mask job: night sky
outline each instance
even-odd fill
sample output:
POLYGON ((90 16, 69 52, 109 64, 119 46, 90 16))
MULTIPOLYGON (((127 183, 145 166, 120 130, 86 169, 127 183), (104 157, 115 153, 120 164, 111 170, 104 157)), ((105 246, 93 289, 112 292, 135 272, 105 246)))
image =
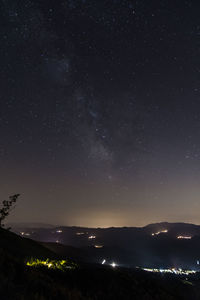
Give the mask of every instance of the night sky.
POLYGON ((21 197, 9 220, 17 222, 38 222, 67 225, 100 226, 140 226, 159 221, 182 221, 200 224, 200 1, 172 0, 53 0, 2 0, 0 6, 0 170, 0 195, 2 200, 15 193, 21 193, 21 197))

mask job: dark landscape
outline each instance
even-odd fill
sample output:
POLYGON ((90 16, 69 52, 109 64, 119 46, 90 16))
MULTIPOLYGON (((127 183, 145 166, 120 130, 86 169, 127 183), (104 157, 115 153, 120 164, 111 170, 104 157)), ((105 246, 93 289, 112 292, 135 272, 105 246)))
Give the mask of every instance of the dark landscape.
POLYGON ((15 234, 4 229, 0 229, 0 245, 1 257, 0 261, 1 299, 78 299, 158 299, 200 299, 200 274, 196 259, 198 258, 199 248, 198 234, 200 230, 199 226, 188 224, 179 224, 161 223, 149 225, 143 228, 118 228, 96 229, 72 227, 32 228, 23 228, 24 235, 34 233, 34 238, 40 240, 39 242, 15 234), (73 235, 81 231, 95 234, 98 241, 104 242, 106 250, 96 249, 87 241, 79 241, 73 235), (196 269, 196 273, 188 275, 180 275, 173 273, 160 273, 144 271, 141 267, 174 268, 196 269), (26 263, 37 259, 43 262, 47 259, 51 262, 56 261, 66 260, 69 268, 61 269, 38 264, 30 266, 26 263), (178 240, 179 246, 176 240, 176 233, 189 234, 193 236, 191 240, 178 240), (152 230, 166 230, 167 227, 169 231, 164 238, 162 233, 155 237, 156 241, 153 242, 152 230), (63 244, 56 243, 52 240, 55 234, 60 234, 63 244), (102 257, 107 258, 107 263, 102 265, 102 257), (131 250, 126 258, 128 242, 131 250), (64 240, 68 238, 68 244, 64 245, 64 240), (112 261, 116 261, 116 267, 112 266, 112 261), (62 232, 56 233, 57 230, 62 230, 62 232), (136 268, 133 264, 141 266, 136 268), (119 247, 120 242, 123 246, 119 247), (132 249, 132 257, 130 254, 132 249))
POLYGON ((200 1, 190 0, 0 0, 0 300, 200 300, 200 1))
POLYGON ((154 267, 165 268, 172 267, 190 269, 196 269, 200 268, 197 264, 198 259, 200 262, 200 226, 191 224, 179 223, 168 223, 163 223, 151 224, 141 228, 134 227, 110 228, 103 229, 99 228, 69 227, 62 226, 46 228, 28 227, 13 224, 12 230, 19 235, 33 239, 40 242, 52 251, 62 255, 66 255, 75 259, 81 259, 86 262, 93 263, 101 263, 104 258, 108 264, 114 261, 120 266, 127 267, 137 267, 135 266, 154 268, 154 267))

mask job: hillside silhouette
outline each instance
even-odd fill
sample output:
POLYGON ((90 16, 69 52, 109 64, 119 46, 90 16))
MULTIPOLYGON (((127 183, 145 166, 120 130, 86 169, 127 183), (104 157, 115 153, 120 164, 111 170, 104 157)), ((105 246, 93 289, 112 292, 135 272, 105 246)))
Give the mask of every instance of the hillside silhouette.
POLYGON ((171 267, 195 269, 200 269, 196 262, 200 260, 200 226, 198 225, 183 223, 171 223, 163 222, 148 225, 144 227, 100 228, 68 227, 34 228, 20 226, 12 229, 20 235, 26 234, 33 239, 40 242, 45 246, 52 251, 62 255, 69 255, 74 259, 80 258, 82 261, 92 263, 100 263, 103 258, 110 262, 114 260, 121 266, 132 267, 140 266, 141 267, 171 267))
MULTIPOLYGON (((195 300, 200 299, 200 277, 199 273, 187 276, 180 276, 173 274, 159 274, 146 272, 140 269, 121 267, 112 268, 110 265, 105 266, 94 262, 86 262, 94 249, 91 247, 82 249, 57 243, 43 243, 34 241, 29 238, 25 238, 1 228, 0 233, 0 279, 1 283, 0 288, 1 299, 6 300, 39 299, 43 300, 50 299, 89 300, 93 299, 97 300, 108 299, 120 299, 152 300, 156 299, 163 300, 173 300, 177 299, 190 300, 195 300), (43 266, 38 266, 32 267, 26 265, 27 260, 48 259, 49 262, 59 260, 63 258, 73 262, 72 256, 76 257, 77 268, 62 271, 43 266)), ((114 249, 110 248, 110 251, 114 249)))

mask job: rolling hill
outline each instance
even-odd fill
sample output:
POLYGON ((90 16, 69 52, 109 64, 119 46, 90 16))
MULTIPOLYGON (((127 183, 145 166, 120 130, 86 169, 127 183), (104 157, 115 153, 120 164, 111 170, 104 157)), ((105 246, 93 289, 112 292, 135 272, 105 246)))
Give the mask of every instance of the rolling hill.
POLYGON ((198 269, 197 261, 200 260, 200 225, 181 223, 171 223, 163 222, 148 225, 142 228, 134 227, 110 228, 94 228, 72 227, 36 228, 24 227, 13 228, 14 231, 20 235, 26 235, 37 241, 41 242, 49 248, 59 254, 66 255, 70 255, 73 259, 78 257, 83 261, 99 263, 104 259, 108 261, 114 261, 123 266, 161 267, 171 267, 194 268, 198 269))
POLYGON ((133 299, 138 300, 152 300, 156 299, 163 300, 198 300, 200 296, 200 282, 199 275, 191 276, 187 278, 180 276, 149 273, 138 269, 122 268, 121 267, 113 268, 109 266, 90 264, 80 265, 77 269, 62 271, 51 269, 44 267, 29 267, 25 265, 24 260, 29 256, 45 258, 47 257, 58 258, 64 255, 74 255, 80 258, 79 255, 85 256, 90 255, 96 250, 101 251, 114 251, 113 247, 107 248, 95 248, 91 246, 81 249, 56 243, 39 243, 28 238, 25 238, 3 229, 0 229, 0 295, 1 300, 22 300, 26 299, 35 300, 62 300, 66 299, 71 300, 89 300, 93 299, 100 300, 129 300, 133 299), (55 255, 56 251, 60 255, 55 255))

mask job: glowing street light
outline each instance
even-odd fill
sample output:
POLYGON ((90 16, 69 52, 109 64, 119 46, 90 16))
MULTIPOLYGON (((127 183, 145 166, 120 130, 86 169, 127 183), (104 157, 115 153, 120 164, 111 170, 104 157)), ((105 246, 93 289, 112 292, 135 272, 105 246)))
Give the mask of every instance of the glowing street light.
POLYGON ((114 268, 116 267, 116 263, 112 262, 111 266, 114 268))
POLYGON ((94 245, 94 247, 98 249, 103 248, 103 245, 94 245))

